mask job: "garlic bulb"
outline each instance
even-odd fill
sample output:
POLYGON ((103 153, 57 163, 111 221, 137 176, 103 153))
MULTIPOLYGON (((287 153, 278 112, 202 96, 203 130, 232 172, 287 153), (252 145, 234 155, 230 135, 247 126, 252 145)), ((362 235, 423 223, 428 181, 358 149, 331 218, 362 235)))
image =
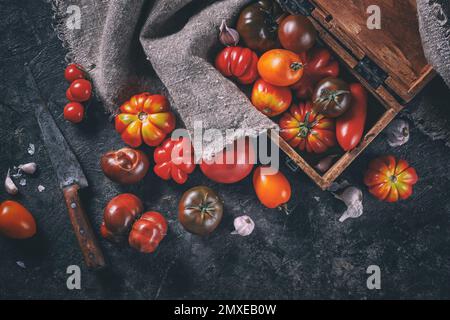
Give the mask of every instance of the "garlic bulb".
POLYGON ((7 192, 8 193, 12 195, 16 195, 18 193, 18 189, 14 182, 13 181, 10 176, 10 169, 8 169, 8 170, 4 185, 7 192))
POLYGON ((363 196, 362 191, 355 187, 351 186, 346 188, 343 192, 339 194, 335 194, 335 197, 339 199, 345 203, 347 207, 347 209, 338 221, 343 222, 350 218, 356 218, 360 217, 363 213, 363 203, 362 205, 363 196))
POLYGON ((251 234, 253 232, 255 225, 254 221, 248 216, 241 216, 234 219, 234 226, 236 230, 231 233, 234 234, 238 234, 242 236, 247 236, 251 234))
POLYGON ((403 120, 399 119, 393 121, 386 130, 387 140, 388 144, 392 147, 396 147, 401 146, 408 142, 409 141, 410 133, 409 126, 408 122, 407 122, 403 120))
POLYGON ((320 173, 324 173, 330 169, 333 164, 333 160, 338 157, 337 156, 337 155, 331 155, 322 159, 315 167, 320 173))
POLYGON ((225 20, 222 20, 222 22, 220 28, 219 39, 222 44, 226 46, 236 46, 238 43, 240 38, 239 33, 235 29, 231 28, 228 27, 225 20))
POLYGON ((27 174, 34 174, 36 172, 37 168, 37 167, 36 163, 32 162, 31 163, 23 164, 18 166, 19 169, 27 174))

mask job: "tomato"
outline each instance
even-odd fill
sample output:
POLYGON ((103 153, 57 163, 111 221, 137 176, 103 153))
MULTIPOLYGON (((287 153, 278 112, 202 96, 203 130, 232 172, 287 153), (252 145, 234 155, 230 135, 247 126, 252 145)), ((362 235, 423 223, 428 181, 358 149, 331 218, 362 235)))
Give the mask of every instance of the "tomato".
POLYGON ((290 15, 283 19, 279 26, 278 31, 278 35, 281 45, 286 49, 297 53, 304 52, 310 49, 315 45, 317 38, 317 31, 310 20, 306 17, 301 15, 290 15))
POLYGON ((203 160, 200 164, 200 168, 204 175, 215 182, 227 184, 232 184, 240 181, 246 178, 252 171, 255 161, 255 151, 253 146, 247 137, 245 140, 240 140, 235 142, 232 148, 226 148, 222 153, 207 161, 203 160))
POLYGON ((215 191, 205 186, 199 186, 188 190, 183 195, 179 203, 178 211, 179 213, 178 217, 181 224, 188 232, 201 236, 205 236, 213 232, 219 224, 223 215, 223 203, 215 191))
POLYGON ((313 96, 314 111, 329 117, 337 118, 346 112, 351 107, 352 97, 349 86, 345 81, 337 78, 326 78, 318 83, 314 91, 313 96))
POLYGON ((280 131, 280 136, 288 142, 292 147, 296 147, 300 150, 312 153, 322 153, 331 147, 336 146, 335 127, 335 120, 316 113, 312 110, 312 106, 311 102, 302 103, 298 105, 293 105, 290 109, 289 113, 285 113, 279 121, 280 131))
POLYGON ((165 139, 166 135, 173 131, 175 127, 175 115, 170 111, 170 107, 167 98, 161 95, 152 95, 149 93, 142 93, 137 95, 132 96, 129 101, 125 102, 120 108, 121 113, 116 116, 115 121, 115 125, 116 131, 120 133, 123 141, 132 147, 139 147, 143 142, 150 146, 157 146, 165 139))
POLYGON ((83 79, 85 78, 85 74, 81 66, 77 65, 78 64, 70 63, 66 68, 64 74, 65 79, 69 82, 71 83, 76 80, 79 79, 83 79))
POLYGON ((69 101, 79 102, 83 102, 89 100, 91 96, 92 92, 92 87, 91 82, 85 79, 78 79, 74 81, 73 81, 70 86, 68 90, 69 90, 69 94, 66 93, 67 96, 73 98, 69 101))
POLYGON ((251 84, 256 80, 258 76, 258 72, 257 68, 258 58, 256 54, 248 48, 236 47, 227 47, 220 52, 217 56, 215 62, 215 66, 224 76, 228 77, 232 77, 238 80, 242 84, 251 84))
POLYGON ((13 239, 25 239, 30 238, 36 234, 36 224, 34 219, 31 213, 23 206, 19 203, 15 201, 8 200, 1 203, 0 208, 0 234, 13 239))
POLYGON ((276 2, 272 0, 260 0, 243 9, 240 14, 237 24, 237 30, 246 46, 251 49, 262 52, 279 47, 279 43, 277 33, 278 24, 284 15, 282 10, 276 2))
POLYGON ((296 83, 292 87, 297 97, 302 100, 311 99, 314 89, 318 82, 328 77, 338 77, 340 69, 338 62, 334 60, 330 51, 324 48, 317 48, 310 50, 307 54, 303 54, 304 58, 305 68, 303 77, 296 83))
POLYGON ((380 200, 388 202, 396 202, 400 199, 406 200, 413 194, 413 186, 418 182, 418 177, 415 169, 409 166, 408 162, 404 160, 399 160, 392 156, 384 156, 371 161, 369 165, 369 168, 364 177, 364 182, 369 188, 370 193, 380 200))
POLYGON ((155 164, 154 171, 156 175, 165 180, 173 179, 177 184, 183 184, 187 181, 188 177, 195 169, 194 151, 190 140, 186 138, 182 138, 175 140, 168 138, 162 143, 163 144, 154 150, 154 158, 155 164))
POLYGON ((367 114, 367 93, 364 87, 360 83, 350 84, 350 91, 352 95, 352 104, 349 110, 343 115, 336 120, 336 134, 337 140, 342 149, 346 151, 354 149, 360 142, 363 135, 367 114))
POLYGON ((123 238, 130 229, 133 223, 136 219, 143 211, 143 204, 139 198, 132 194, 126 193, 117 196, 110 200, 104 210, 103 218, 103 222, 101 226, 100 232, 102 236, 110 240, 119 241, 123 238))
POLYGON ((285 87, 280 87, 274 86, 261 79, 259 79, 254 85, 252 92, 251 100, 253 105, 260 111, 264 114, 269 117, 273 117, 279 115, 288 109, 291 104, 292 100, 292 94, 290 89, 285 87))
POLYGON ((253 186, 258 198, 263 205, 271 209, 280 207, 286 204, 290 200, 291 194, 291 187, 289 182, 285 176, 282 172, 278 171, 274 174, 266 174, 262 172, 263 167, 258 167, 255 171, 253 177, 253 186))
POLYGON ((143 253, 151 253, 155 251, 159 244, 166 235, 167 233, 168 225, 166 219, 158 212, 151 211, 143 214, 139 220, 134 223, 131 231, 129 235, 129 245, 134 248, 143 253))
POLYGON ((79 123, 83 120, 84 116, 84 109, 83 105, 77 102, 71 102, 65 105, 63 113, 65 119, 73 123, 79 123))
POLYGON ((100 162, 102 170, 108 178, 115 182, 128 185, 137 183, 143 179, 147 173, 149 168, 149 161, 147 155, 143 152, 139 150, 130 148, 123 148, 116 151, 109 151, 102 156, 100 162))
POLYGON ((281 49, 274 49, 263 54, 258 63, 258 71, 261 77, 270 84, 284 87, 293 85, 300 80, 303 74, 303 63, 299 55, 287 50, 281 49))

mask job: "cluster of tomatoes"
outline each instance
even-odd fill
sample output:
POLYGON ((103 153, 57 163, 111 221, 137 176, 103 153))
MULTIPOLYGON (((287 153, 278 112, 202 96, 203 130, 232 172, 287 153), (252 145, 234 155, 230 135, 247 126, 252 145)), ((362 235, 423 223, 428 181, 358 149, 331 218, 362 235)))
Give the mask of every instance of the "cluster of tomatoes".
POLYGON ((79 123, 83 120, 85 113, 85 109, 82 103, 87 101, 91 98, 92 92, 92 85, 90 81, 86 79, 87 75, 81 66, 72 63, 67 66, 64 73, 65 78, 70 84, 70 85, 66 92, 66 96, 69 101, 64 108, 64 118, 69 121, 73 123, 79 123))
POLYGON ((244 85, 253 85, 251 96, 252 104, 262 113, 278 122, 281 136, 294 148, 311 153, 320 154, 339 144, 345 152, 354 149, 359 143, 363 135, 367 111, 367 93, 361 84, 349 84, 338 78, 340 70, 339 65, 329 50, 317 46, 317 32, 313 24, 307 17, 300 15, 285 15, 274 1, 266 0, 251 4, 240 13, 236 28, 244 43, 245 47, 233 46, 227 47, 218 54, 215 60, 215 66, 224 76, 229 77, 244 85), (294 93, 299 103, 293 103, 294 93))

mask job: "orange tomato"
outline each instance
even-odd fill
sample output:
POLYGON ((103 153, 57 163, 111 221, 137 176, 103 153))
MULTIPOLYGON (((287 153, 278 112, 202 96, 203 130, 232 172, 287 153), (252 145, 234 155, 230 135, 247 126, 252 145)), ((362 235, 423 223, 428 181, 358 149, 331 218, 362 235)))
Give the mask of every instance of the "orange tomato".
POLYGON ((125 102, 120 108, 121 113, 116 116, 115 121, 115 125, 116 131, 120 133, 123 141, 134 148, 139 147, 143 142, 150 146, 158 146, 165 139, 166 135, 173 131, 175 127, 175 115, 170 111, 170 107, 167 98, 161 95, 152 95, 148 93, 143 93, 131 97, 129 101, 125 102))
POLYGON ((293 85, 302 78, 304 70, 304 65, 300 56, 293 52, 282 49, 273 49, 263 54, 258 62, 258 71, 261 77, 270 84, 277 86, 285 87, 293 85))
POLYGON ((267 207, 272 209, 277 208, 285 204, 290 200, 291 194, 291 187, 289 182, 285 176, 282 172, 278 171, 274 174, 263 173, 262 170, 265 167, 258 167, 255 171, 253 177, 253 185, 258 198, 263 205, 267 207))
POLYGON ((252 103, 258 110, 264 114, 269 117, 274 117, 279 115, 288 109, 292 101, 292 93, 290 89, 285 87, 280 87, 274 86, 261 79, 259 79, 255 84, 253 88, 252 93, 251 99, 252 103))
POLYGON ((1 203, 0 208, 0 234, 13 239, 26 239, 31 237, 35 235, 36 231, 36 224, 34 219, 30 212, 23 206, 19 203, 15 201, 8 200, 1 203))

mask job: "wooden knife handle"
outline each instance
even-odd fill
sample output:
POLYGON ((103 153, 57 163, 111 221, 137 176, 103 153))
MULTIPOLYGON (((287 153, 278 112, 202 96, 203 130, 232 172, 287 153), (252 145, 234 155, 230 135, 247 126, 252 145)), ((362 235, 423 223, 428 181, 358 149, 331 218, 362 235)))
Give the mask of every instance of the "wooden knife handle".
POLYGON ((69 216, 86 263, 88 268, 97 269, 104 267, 105 263, 104 257, 85 213, 78 194, 79 187, 77 184, 70 186, 63 189, 64 196, 68 210, 69 216))

